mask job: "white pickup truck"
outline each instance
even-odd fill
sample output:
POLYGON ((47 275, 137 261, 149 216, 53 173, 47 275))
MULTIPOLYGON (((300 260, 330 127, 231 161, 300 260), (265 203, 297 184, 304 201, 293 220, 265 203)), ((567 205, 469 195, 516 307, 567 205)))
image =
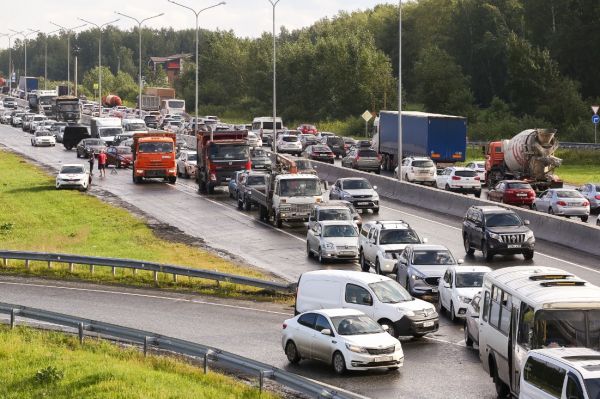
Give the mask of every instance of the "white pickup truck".
POLYGON ((396 265, 398 257, 408 244, 414 244, 425 243, 427 239, 421 239, 415 231, 404 221, 399 220, 397 221, 376 221, 363 224, 359 237, 359 252, 361 269, 365 272, 369 271, 371 267, 375 268, 377 274, 396 273, 396 265))

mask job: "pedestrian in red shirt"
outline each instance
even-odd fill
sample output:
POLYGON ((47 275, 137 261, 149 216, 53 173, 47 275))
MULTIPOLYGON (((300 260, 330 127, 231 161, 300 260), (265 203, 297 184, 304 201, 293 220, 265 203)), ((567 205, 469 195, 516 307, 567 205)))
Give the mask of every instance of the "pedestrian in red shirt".
POLYGON ((101 150, 98 156, 98 169, 101 177, 105 177, 106 164, 107 160, 107 156, 104 150, 101 150))

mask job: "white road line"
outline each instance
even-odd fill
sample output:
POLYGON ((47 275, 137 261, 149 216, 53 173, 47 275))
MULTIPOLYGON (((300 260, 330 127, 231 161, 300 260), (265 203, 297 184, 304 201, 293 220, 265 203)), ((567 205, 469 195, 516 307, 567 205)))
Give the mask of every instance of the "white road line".
POLYGON ((88 292, 107 294, 114 294, 118 295, 156 299, 165 300, 176 302, 189 302, 197 304, 244 310, 249 310, 263 313, 274 314, 289 316, 294 316, 290 313, 287 313, 267 310, 235 305, 222 304, 192 299, 176 298, 164 296, 116 291, 96 289, 82 288, 59 286, 28 283, 6 282, 0 281, 0 284, 8 285, 33 287, 40 288, 47 288, 61 290, 88 292))
MULTIPOLYGON (((420 216, 409 213, 392 208, 386 206, 380 205, 381 208, 387 209, 398 213, 403 214, 425 221, 456 230, 461 231, 463 229, 440 222, 420 216)), ((541 252, 536 251, 536 254, 544 257, 570 265, 576 267, 592 272, 600 274, 600 270, 598 270, 582 265, 569 261, 546 254, 541 252)))
POLYGON ((465 347, 466 347, 466 344, 464 342, 460 342, 460 341, 455 343, 450 341, 432 337, 424 336, 423 339, 444 343, 456 346, 465 347))

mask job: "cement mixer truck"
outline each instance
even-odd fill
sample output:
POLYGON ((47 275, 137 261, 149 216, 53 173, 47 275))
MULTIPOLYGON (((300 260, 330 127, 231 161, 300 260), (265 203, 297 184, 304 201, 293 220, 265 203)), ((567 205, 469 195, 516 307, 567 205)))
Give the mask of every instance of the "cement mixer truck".
POLYGON ((559 188, 563 187, 563 182, 552 172, 561 165, 562 159, 553 156, 559 144, 555 136, 556 129, 529 129, 521 132, 509 140, 491 142, 487 145, 485 166, 486 172, 486 183, 488 188, 492 188, 501 180, 513 179, 526 180, 537 191, 543 191, 549 188, 559 188))

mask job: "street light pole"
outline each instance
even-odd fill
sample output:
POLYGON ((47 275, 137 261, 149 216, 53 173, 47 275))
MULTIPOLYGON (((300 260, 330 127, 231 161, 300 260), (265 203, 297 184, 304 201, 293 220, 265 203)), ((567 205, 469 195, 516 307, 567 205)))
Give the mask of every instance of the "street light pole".
POLYGON ((122 16, 130 19, 134 21, 138 24, 139 38, 139 44, 138 42, 139 50, 139 60, 138 58, 139 66, 139 86, 138 105, 139 115, 141 118, 141 108, 142 86, 142 64, 141 60, 142 48, 142 25, 145 21, 162 16, 165 13, 162 13, 140 20, 128 15, 115 11, 115 13, 122 16))
POLYGON ((12 74, 13 76, 12 68, 12 48, 11 39, 17 34, 2 34, 2 36, 4 36, 8 37, 9 43, 9 66, 8 70, 9 78, 9 93, 10 91, 12 96, 12 74))
POLYGON ((67 65, 68 63, 67 72, 67 80, 68 92, 70 95, 70 87, 71 83, 70 78, 70 51, 71 53, 70 46, 70 36, 74 31, 74 30, 85 26, 88 24, 84 24, 70 28, 66 28, 62 26, 51 21, 50 22, 50 23, 60 28, 64 31, 67 36, 67 65))
POLYGON ((99 33, 98 61, 98 89, 99 87, 98 96, 98 100, 100 112, 100 116, 102 116, 102 74, 101 69, 102 65, 101 60, 102 36, 102 30, 104 27, 116 22, 120 20, 118 19, 113 20, 100 25, 84 19, 82 18, 77 18, 84 22, 94 26, 98 29, 99 33))
POLYGON ((402 51, 402 0, 399 0, 399 23, 398 27, 399 37, 399 55, 398 60, 399 64, 398 69, 398 168, 397 177, 399 181, 402 181, 402 174, 401 170, 402 158, 402 141, 403 137, 402 126, 402 79, 402 51))
POLYGON ((198 99, 199 77, 199 53, 198 49, 199 35, 199 26, 198 22, 199 14, 209 9, 222 5, 226 4, 224 1, 202 9, 196 11, 190 7, 179 3, 172 0, 168 0, 169 2, 189 10, 193 12, 195 16, 195 21, 196 25, 195 30, 195 61, 196 65, 195 76, 195 116, 194 131, 196 136, 198 132, 198 99))
POLYGON ((273 49, 273 93, 272 97, 273 105, 273 134, 272 138, 273 142, 273 150, 276 155, 277 153, 277 134, 276 113, 277 115, 276 101, 277 97, 276 96, 276 7, 280 0, 272 1, 274 0, 267 0, 272 4, 272 9, 273 49))

